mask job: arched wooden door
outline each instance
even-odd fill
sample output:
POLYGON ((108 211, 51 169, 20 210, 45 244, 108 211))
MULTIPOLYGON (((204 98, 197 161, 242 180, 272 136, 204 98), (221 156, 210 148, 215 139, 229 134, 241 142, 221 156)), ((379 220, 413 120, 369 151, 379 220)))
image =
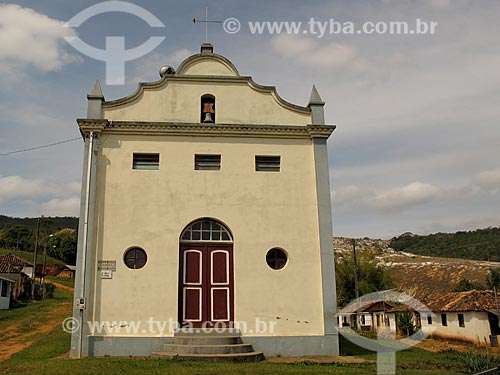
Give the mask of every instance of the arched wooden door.
POLYGON ((231 326, 234 318, 234 280, 233 257, 233 241, 230 231, 221 223, 212 219, 201 219, 192 223, 182 231, 180 240, 179 265, 179 310, 178 315, 181 326, 204 327, 208 328, 216 326, 231 326))

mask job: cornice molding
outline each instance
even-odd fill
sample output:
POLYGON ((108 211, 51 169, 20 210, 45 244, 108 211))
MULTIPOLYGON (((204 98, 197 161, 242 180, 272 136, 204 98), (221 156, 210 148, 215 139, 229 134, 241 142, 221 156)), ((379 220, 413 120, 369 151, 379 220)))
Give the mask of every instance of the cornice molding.
POLYGON ((169 82, 195 82, 221 83, 225 84, 230 83, 234 83, 238 84, 245 83, 256 92, 271 94, 277 103, 284 108, 305 115, 310 115, 311 111, 308 107, 301 106, 288 102, 279 95, 275 86, 266 86, 258 84, 250 76, 216 76, 194 75, 165 75, 165 77, 157 81, 151 82, 140 82, 135 92, 128 96, 115 100, 102 102, 102 109, 111 109, 127 105, 140 99, 145 90, 155 90, 163 88, 167 86, 169 82))
POLYGON ((190 123, 156 122, 114 121, 87 119, 78 119, 77 121, 82 133, 93 131, 98 131, 107 134, 150 135, 167 135, 190 136, 215 137, 237 137, 246 136, 268 138, 328 138, 337 127, 334 125, 307 125, 303 126, 283 125, 272 125, 238 124, 190 123))

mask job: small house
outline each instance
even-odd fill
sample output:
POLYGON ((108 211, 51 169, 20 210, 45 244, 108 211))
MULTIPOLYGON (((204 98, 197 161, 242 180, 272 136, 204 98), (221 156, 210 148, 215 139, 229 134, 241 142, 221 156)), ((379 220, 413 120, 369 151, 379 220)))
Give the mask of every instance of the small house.
POLYGON ((65 265, 56 276, 56 277, 63 278, 69 278, 73 279, 75 278, 76 266, 69 265, 65 265))
POLYGON ((12 254, 9 254, 0 256, 0 277, 13 281, 14 283, 11 287, 12 298, 15 300, 22 299, 28 299, 30 295, 31 291, 26 289, 26 281, 33 276, 33 265, 30 263, 12 254))
POLYGON ((12 289, 12 285, 14 284, 14 281, 6 278, 4 277, 0 277, 0 310, 5 310, 10 308, 10 301, 12 289))
POLYGON ((465 292, 453 292, 442 295, 431 301, 428 305, 435 314, 434 318, 430 314, 425 317, 423 315, 421 321, 423 332, 439 337, 474 342, 484 342, 488 340, 490 335, 497 336, 500 332, 498 315, 498 309, 493 291, 485 290, 473 290, 465 292))
POLYGON ((339 326, 349 326, 354 329, 358 328, 365 331, 370 330, 385 332, 395 332, 396 328, 394 314, 390 314, 395 304, 387 301, 368 301, 366 302, 360 302, 360 304, 352 303, 340 310, 338 314, 338 322, 339 326))

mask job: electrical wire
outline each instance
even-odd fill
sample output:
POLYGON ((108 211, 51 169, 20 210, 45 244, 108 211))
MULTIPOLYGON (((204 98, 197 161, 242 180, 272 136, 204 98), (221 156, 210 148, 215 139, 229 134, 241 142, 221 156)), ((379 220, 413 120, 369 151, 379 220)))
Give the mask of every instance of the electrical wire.
POLYGON ((81 137, 76 137, 78 138, 74 138, 61 141, 45 145, 37 146, 25 149, 22 149, 9 152, 5 153, 0 153, 0 156, 7 156, 13 154, 19 153, 36 150, 44 148, 52 147, 58 145, 70 142, 81 139, 81 137))

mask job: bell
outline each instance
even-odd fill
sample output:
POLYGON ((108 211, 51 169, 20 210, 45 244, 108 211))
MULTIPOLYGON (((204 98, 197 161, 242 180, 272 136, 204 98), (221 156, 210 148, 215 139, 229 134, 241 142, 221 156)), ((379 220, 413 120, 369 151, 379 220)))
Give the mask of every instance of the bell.
POLYGON ((213 120, 210 112, 206 112, 205 115, 205 119, 204 117, 203 123, 211 123, 215 122, 213 120))

